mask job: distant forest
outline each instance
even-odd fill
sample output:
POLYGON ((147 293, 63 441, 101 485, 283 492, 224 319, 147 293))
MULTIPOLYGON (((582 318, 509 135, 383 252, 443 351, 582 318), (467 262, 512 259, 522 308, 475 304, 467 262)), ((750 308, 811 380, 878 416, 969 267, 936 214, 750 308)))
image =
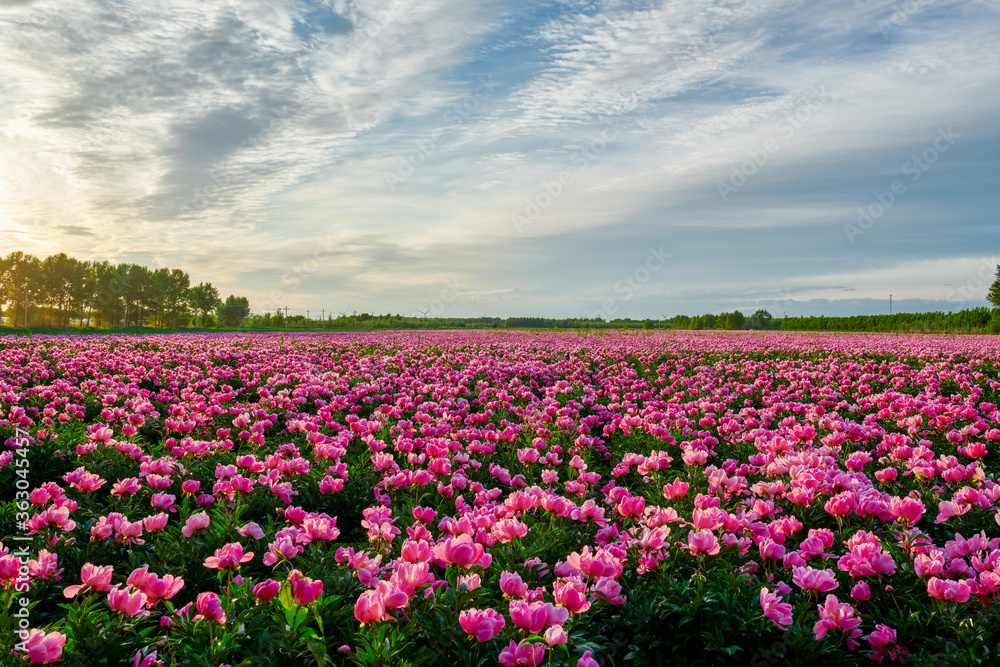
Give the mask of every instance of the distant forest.
MULTIPOLYGON (((767 310, 758 310, 749 317, 738 311, 693 316, 681 315, 659 320, 515 317, 509 318, 482 317, 474 318, 422 317, 387 314, 320 312, 320 317, 252 312, 248 298, 232 295, 222 301, 217 289, 205 281, 193 286, 190 276, 182 269, 152 269, 136 264, 81 261, 61 253, 43 259, 17 251, 0 258, 0 326, 38 330, 96 329, 113 330, 130 329, 245 328, 263 330, 320 330, 484 328, 542 329, 796 330, 801 331, 856 332, 1000 333, 1000 310, 983 307, 957 311, 840 317, 794 317, 774 318, 767 310)), ((991 296, 1000 289, 995 283, 991 296)))

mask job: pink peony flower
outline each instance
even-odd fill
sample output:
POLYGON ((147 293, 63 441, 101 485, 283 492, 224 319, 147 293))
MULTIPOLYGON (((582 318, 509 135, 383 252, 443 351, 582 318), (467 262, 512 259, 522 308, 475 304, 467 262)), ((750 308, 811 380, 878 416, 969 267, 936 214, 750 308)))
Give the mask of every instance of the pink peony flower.
POLYGON ((238 543, 229 543, 215 551, 214 555, 207 558, 204 562, 204 567, 222 570, 239 570, 242 563, 250 561, 254 556, 253 552, 244 553, 242 545, 238 543))
POLYGON ((480 642, 488 641, 498 634, 505 625, 504 617, 492 609, 479 610, 475 608, 461 611, 459 618, 459 624, 467 633, 474 636, 480 642))
POLYGON ((801 566, 793 567, 793 582, 804 590, 812 592, 826 592, 834 590, 838 586, 834 572, 830 570, 821 570, 809 567, 801 566))
POLYGON ((268 579, 263 582, 258 583, 252 588, 251 592, 258 600, 266 602, 274 598, 280 590, 281 583, 272 579, 268 579))
POLYGON ((291 570, 288 580, 292 585, 292 592, 294 601, 298 604, 303 605, 307 605, 314 601, 322 595, 323 586, 323 582, 319 580, 314 580, 304 576, 297 570, 291 570))
POLYGON ((213 620, 220 624, 225 624, 227 618, 220 599, 218 595, 212 592, 204 592, 197 595, 195 606, 198 613, 195 617, 195 621, 205 618, 213 620))
POLYGON ((207 512, 203 511, 189 517, 181 531, 185 537, 191 537, 194 533, 207 527, 210 525, 211 521, 207 512))
POLYGON ((767 587, 761 589, 760 594, 760 604, 765 616, 770 620, 778 627, 791 625, 793 623, 791 612, 792 607, 790 603, 781 602, 781 597, 771 592, 767 587))
POLYGON ((964 581, 953 581, 941 579, 937 577, 931 577, 927 583, 927 590, 929 595, 937 599, 959 603, 963 603, 969 600, 971 593, 971 587, 964 581))
POLYGON ((546 648, 545 644, 539 642, 534 644, 524 641, 521 644, 517 644, 512 640, 508 646, 502 650, 498 658, 500 663, 504 667, 535 667, 541 663, 544 659, 546 648))
POLYGON ((691 531, 688 536, 688 548, 692 556, 696 556, 703 553, 710 555, 715 555, 719 553, 721 548, 717 538, 711 531, 702 530, 697 532, 691 531))
POLYGON ((861 636, 861 631, 857 629, 861 624, 861 619, 854 616, 855 609, 849 603, 842 603, 833 595, 828 595, 824 605, 817 605, 820 618, 814 626, 814 632, 817 640, 823 639, 829 630, 839 630, 845 633, 845 640, 849 649, 853 650, 860 644, 855 640, 861 636))
POLYGON ((140 591, 132 589, 115 589, 110 591, 108 601, 110 607, 115 610, 120 612, 127 617, 133 617, 143 612, 147 602, 147 596, 140 591))
POLYGON ((81 569, 81 584, 68 586, 64 589, 63 593, 65 597, 71 599, 75 597, 83 591, 107 591, 111 590, 110 584, 113 572, 113 566, 106 566, 100 567, 86 562, 81 569))
POLYGON ((34 628, 28 631, 28 635, 22 645, 25 654, 32 663, 39 664, 53 663, 58 661, 62 655, 63 647, 67 639, 65 635, 55 631, 47 633, 41 630, 34 628))
POLYGON ((354 616, 363 625, 367 623, 380 621, 385 615, 386 608, 383 599, 378 595, 376 591, 370 590, 362 593, 355 605, 354 616))

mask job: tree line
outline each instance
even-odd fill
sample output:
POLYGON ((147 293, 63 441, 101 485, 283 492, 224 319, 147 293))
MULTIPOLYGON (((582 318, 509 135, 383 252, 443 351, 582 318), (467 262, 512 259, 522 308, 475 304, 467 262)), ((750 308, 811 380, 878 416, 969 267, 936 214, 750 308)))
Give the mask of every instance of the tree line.
POLYGON ((202 282, 193 286, 189 274, 183 270, 166 268, 152 269, 142 265, 126 263, 112 264, 107 261, 82 261, 61 253, 42 259, 19 250, 0 258, 0 312, 8 326, 57 328, 82 327, 121 328, 139 327, 176 328, 192 325, 212 326, 218 323, 233 327, 249 314, 249 301, 244 297, 231 296, 223 303, 217 290, 211 283, 202 282))

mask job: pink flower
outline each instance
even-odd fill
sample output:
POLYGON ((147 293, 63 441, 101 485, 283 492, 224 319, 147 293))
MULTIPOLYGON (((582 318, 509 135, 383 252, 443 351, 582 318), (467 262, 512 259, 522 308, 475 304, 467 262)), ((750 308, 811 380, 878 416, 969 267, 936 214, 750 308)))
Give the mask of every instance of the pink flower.
POLYGON ((575 580, 562 580, 556 581, 553 585, 553 596, 557 604, 565 607, 573 614, 587 611, 591 605, 586 596, 586 586, 580 579, 575 580))
POLYGON ((474 542, 471 536, 463 534, 456 537, 448 538, 434 546, 433 551, 434 556, 442 561, 462 567, 468 567, 479 562, 484 557, 485 551, 483 546, 474 542))
POLYGON ((860 581, 852 587, 851 594, 852 599, 858 601, 862 601, 870 599, 871 593, 869 585, 865 581, 860 581))
POLYGON ((252 588, 251 592, 258 600, 266 602, 274 598, 280 590, 281 585, 279 582, 272 579, 268 579, 263 582, 257 584, 252 588))
POLYGON ((676 478, 673 483, 664 485, 663 490, 664 497, 669 500, 683 497, 689 491, 689 484, 679 478, 676 478))
POLYGON ((133 617, 141 613, 146 605, 147 601, 147 596, 142 591, 126 589, 115 589, 110 591, 108 601, 110 607, 120 612, 127 617, 133 617))
POLYGON ((809 567, 797 566, 793 568, 793 582, 804 590, 812 592, 827 592, 836 589, 838 585, 833 571, 829 570, 821 570, 809 567))
POLYGON ((690 531, 688 537, 688 548, 691 554, 696 556, 702 553, 710 555, 715 555, 719 553, 721 549, 720 545, 715 535, 710 531, 700 531, 696 532, 690 531))
POLYGON ((517 519, 507 518, 499 521, 494 525, 491 531, 491 535, 502 543, 508 543, 516 539, 520 539, 526 535, 528 531, 528 526, 517 519))
POLYGON ((532 644, 525 641, 518 645, 512 640, 508 646, 502 650, 499 656, 499 662, 504 667, 535 667, 541 663, 544 659, 546 648, 545 644, 539 643, 532 644))
POLYGON ((817 640, 823 639, 829 630, 840 630, 846 634, 845 640, 849 649, 853 650, 859 645, 856 639, 861 635, 861 631, 856 629, 861 623, 861 619, 854 617, 855 610, 849 603, 842 603, 833 595, 828 595, 824 605, 817 605, 820 619, 814 626, 814 632, 817 640))
POLYGON ((522 579, 519 574, 507 571, 503 571, 500 576, 500 587, 504 595, 515 598, 523 598, 527 593, 527 585, 522 579))
POLYGON ((58 662, 62 655, 63 647, 66 641, 66 636, 58 632, 54 631, 47 633, 41 630, 34 628, 28 632, 28 636, 21 646, 32 663, 41 664, 58 662))
POLYGON ((189 495, 194 495, 199 489, 201 484, 199 481, 190 479, 184 481, 181 486, 182 493, 189 495))
POLYGON ((255 522, 251 521, 237 529, 238 534, 242 536, 258 540, 264 538, 264 534, 260 526, 255 522))
POLYGON ((63 593, 66 598, 72 599, 85 590, 90 591, 107 591, 111 590, 110 584, 113 572, 113 566, 106 566, 100 567, 86 562, 81 569, 81 578, 82 584, 69 586, 64 589, 63 593))
POLYGON ((53 579, 57 581, 61 579, 62 569, 57 569, 58 558, 56 554, 43 549, 39 553, 37 559, 29 560, 27 564, 29 571, 33 577, 44 579, 53 579))
POLYGON ((923 503, 913 498, 908 497, 902 498, 894 496, 890 499, 889 506, 889 512, 895 517, 898 522, 904 523, 912 525, 919 521, 926 509, 923 503))
POLYGON ((366 623, 380 621, 385 615, 385 605, 383 599, 378 595, 376 591, 370 590, 362 593, 355 605, 354 616, 363 625, 366 623))
POLYGON ((897 659, 897 652, 905 657, 910 653, 903 647, 894 645, 896 641, 897 637, 895 630, 883 624, 878 624, 875 631, 866 638, 874 653, 869 657, 881 664, 884 658, 888 657, 892 660, 897 659))
POLYGON ((141 651, 137 651, 133 659, 133 667, 162 667, 163 663, 158 658, 157 650, 154 650, 144 656, 141 651))
POLYGON ((520 600, 512 600, 509 604, 509 612, 514 625, 526 629, 531 634, 538 634, 545 628, 548 615, 540 602, 527 602, 520 600))
POLYGON ((216 550, 213 556, 207 558, 204 562, 204 567, 222 570, 239 570, 242 563, 246 563, 254 557, 253 552, 244 553, 242 545, 238 543, 229 543, 216 550))
POLYGON ((169 599, 175 596, 183 586, 183 579, 169 574, 160 579, 156 574, 148 572, 148 566, 144 566, 133 571, 126 580, 127 584, 144 593, 147 598, 146 607, 152 607, 162 599, 169 599))
POLYGON ((164 529, 169 519, 169 515, 165 513, 158 513, 158 514, 145 517, 142 521, 142 523, 147 533, 152 533, 164 529))
POLYGON ((227 618, 220 599, 218 595, 212 592, 203 592, 197 596, 195 605, 198 613, 194 620, 196 621, 202 618, 207 618, 215 621, 220 624, 225 624, 227 618))
POLYGON ((934 550, 930 552, 917 554, 914 560, 914 566, 915 572, 919 577, 931 576, 940 574, 944 566, 944 558, 943 553, 939 550, 934 550))
POLYGON ((600 667, 599 663, 591 656, 593 655, 591 651, 586 651, 578 661, 577 667, 600 667))
POLYGON ((784 546, 776 542, 770 538, 766 538, 758 544, 761 557, 765 559, 780 560, 785 556, 786 550, 784 546))
POLYGON ((878 543, 869 542, 853 545, 849 553, 840 558, 838 565, 839 569, 850 573, 852 577, 877 576, 883 574, 891 574, 895 572, 896 566, 890 554, 883 551, 878 543))
POLYGON ((181 531, 185 537, 191 537, 193 533, 203 529, 209 526, 211 521, 207 512, 203 511, 189 517, 181 531))
POLYGON ((314 601, 322 595, 323 586, 323 582, 319 580, 314 580, 304 576, 297 570, 291 570, 288 580, 292 585, 292 592, 294 601, 298 604, 303 605, 307 605, 314 601))
POLYGON ((176 497, 173 495, 160 492, 155 494, 151 498, 150 503, 153 508, 172 512, 176 512, 177 508, 175 504, 176 497))
POLYGON ((781 602, 781 598, 777 594, 771 593, 767 587, 761 589, 760 594, 760 604, 765 616, 769 619, 778 627, 791 625, 792 621, 791 611, 792 607, 790 603, 781 602))
POLYGON ((461 611, 459 618, 459 623, 463 630, 472 635, 480 642, 488 641, 498 634, 505 625, 504 617, 492 609, 479 610, 475 608, 461 611))
POLYGON ((832 497, 826 502, 824 507, 827 512, 835 517, 843 517, 857 510, 858 508, 857 498, 853 491, 844 491, 832 497))
POLYGON ((953 581, 941 579, 937 577, 931 577, 927 583, 927 591, 930 596, 938 599, 960 603, 968 602, 971 594, 971 587, 964 581, 953 581))
POLYGON ((546 629, 544 636, 545 643, 550 647, 553 647, 557 645, 564 645, 568 643, 568 632, 560 625, 555 625, 546 629))
POLYGON ((624 517, 641 517, 645 509, 645 499, 641 496, 632 496, 622 500, 618 507, 618 512, 624 517))

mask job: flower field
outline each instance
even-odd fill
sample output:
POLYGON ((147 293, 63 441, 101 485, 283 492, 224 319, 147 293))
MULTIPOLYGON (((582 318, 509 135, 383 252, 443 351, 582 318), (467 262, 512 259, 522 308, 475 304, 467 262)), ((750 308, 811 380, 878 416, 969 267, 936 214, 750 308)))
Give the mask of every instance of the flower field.
POLYGON ((0 664, 155 665, 714 665, 996 664, 1000 641, 1000 489, 996 448, 1000 445, 1000 349, 990 337, 685 333, 581 334, 509 332, 368 333, 0 338, 0 633, 0 664))

